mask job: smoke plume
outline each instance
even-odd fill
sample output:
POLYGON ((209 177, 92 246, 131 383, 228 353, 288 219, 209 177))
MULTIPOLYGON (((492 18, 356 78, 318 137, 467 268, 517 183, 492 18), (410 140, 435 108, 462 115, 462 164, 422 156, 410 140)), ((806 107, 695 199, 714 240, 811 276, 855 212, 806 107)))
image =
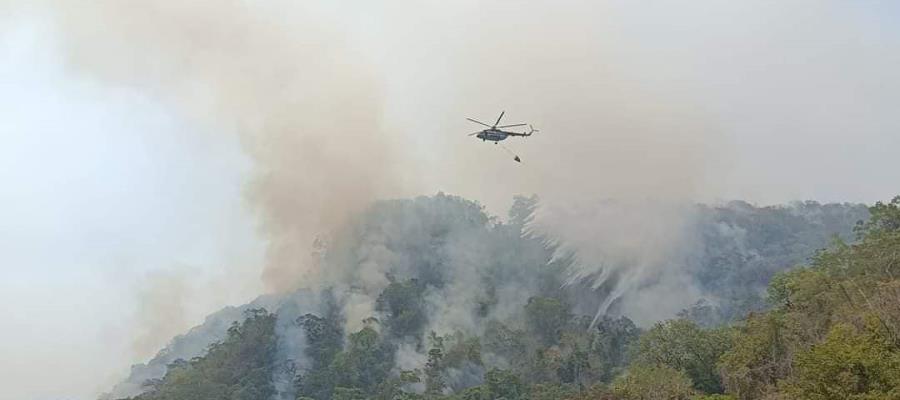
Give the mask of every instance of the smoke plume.
POLYGON ((387 129, 383 120, 382 87, 365 60, 345 37, 317 19, 313 8, 293 2, 279 2, 257 7, 239 2, 186 2, 104 2, 93 7, 53 7, 49 9, 66 34, 66 46, 73 68, 112 84, 133 86, 155 94, 184 117, 195 122, 206 135, 238 134, 256 169, 247 189, 247 199, 259 217, 261 231, 270 241, 263 278, 272 290, 283 291, 296 287, 302 279, 313 278, 310 255, 315 236, 333 230, 348 216, 378 197, 396 195, 406 184, 404 171, 398 168, 404 155, 396 151, 397 135, 387 129))
MULTIPOLYGON (((374 199, 444 189, 477 199, 501 210, 515 193, 540 193, 548 210, 577 210, 581 205, 612 198, 627 202, 650 197, 671 215, 669 203, 695 198, 713 158, 708 150, 719 142, 715 123, 690 106, 691 96, 674 96, 667 86, 636 80, 628 44, 612 39, 613 21, 591 19, 603 13, 579 14, 578 9, 539 5, 526 11, 499 6, 488 10, 521 21, 510 26, 469 21, 458 27, 452 21, 473 11, 474 4, 412 8, 418 18, 409 24, 388 24, 402 17, 381 9, 379 18, 365 21, 381 44, 373 43, 356 28, 335 22, 333 13, 342 10, 300 2, 278 2, 253 7, 241 2, 192 2, 188 4, 108 1, 93 7, 46 7, 65 36, 65 49, 73 69, 113 85, 127 85, 156 95, 183 117, 193 121, 206 136, 237 134, 255 166, 246 196, 269 243, 262 277, 271 290, 284 292, 297 287, 315 287, 326 280, 312 253, 315 240, 327 241, 330 234, 374 199), (510 144, 523 150, 524 165, 514 165, 496 148, 467 140, 451 140, 472 129, 461 117, 488 119, 506 107, 510 123, 525 119, 546 130, 528 143, 510 144), (405 74, 410 65, 394 63, 411 57, 421 61, 415 69, 429 73, 405 74), (421 42, 420 28, 443 40, 442 45, 421 42), (537 29, 532 14, 542 15, 553 30, 537 29), (433 159, 424 161, 418 152, 428 148, 433 159), (464 32, 471 23, 478 30, 464 32), (491 40, 471 40, 475 35, 491 40)), ((626 231, 614 241, 648 257, 665 257, 665 249, 680 246, 679 221, 647 217, 669 230, 664 235, 646 230, 626 231)), ((591 211, 571 217, 591 225, 609 227, 632 222, 604 220, 591 211)), ((542 221, 542 229, 576 235, 562 215, 542 221)), ((585 236, 569 241, 587 246, 597 232, 580 232, 585 236)), ((587 259, 592 250, 586 248, 580 258, 587 259)))
MULTIPOLYGON (((39 16, 55 30, 65 67, 99 85, 128 88, 155 99, 209 143, 236 136, 253 166, 244 194, 267 249, 258 271, 268 290, 283 295, 267 304, 293 318, 317 306, 318 291, 328 286, 345 295, 339 304, 350 332, 375 313, 376 297, 394 279, 436 272, 417 268, 440 265, 446 284, 423 292, 431 329, 441 332, 480 330, 469 312, 475 299, 492 298, 491 318, 513 319, 528 293, 545 291, 536 277, 507 266, 491 270, 511 285, 494 289, 484 284, 485 265, 504 265, 504 255, 483 244, 472 225, 494 226, 495 220, 454 224, 453 219, 484 218, 480 212, 443 213, 413 200, 398 207, 416 217, 384 218, 383 224, 364 225, 373 201, 445 191, 481 201, 494 216, 506 211, 515 194, 539 193, 541 201, 527 239, 555 241, 557 260, 572 257, 567 288, 588 287, 576 306, 598 316, 612 312, 633 315, 641 324, 670 316, 703 294, 688 277, 697 251, 693 202, 750 193, 766 201, 845 191, 834 183, 873 173, 879 189, 898 169, 829 162, 823 154, 804 167, 822 180, 810 180, 805 192, 788 185, 764 185, 771 176, 804 172, 792 158, 807 151, 812 139, 842 155, 851 150, 866 161, 896 146, 850 149, 841 140, 849 130, 871 138, 897 127, 895 119, 879 124, 897 105, 897 60, 897 41, 883 41, 871 24, 836 20, 843 10, 833 5, 775 8, 768 5, 655 5, 638 8, 624 3, 538 2, 390 2, 390 6, 367 2, 123 1, 101 0, 89 5, 50 1, 0 3, 0 21, 26 14, 39 16), (542 131, 526 140, 511 139, 504 143, 523 160, 519 165, 497 146, 464 136, 479 127, 464 121, 465 116, 490 121, 505 109, 507 123, 529 122, 542 131), (430 250, 426 226, 448 226, 451 232, 440 246, 439 260, 415 258, 417 248, 430 250), (776 167, 756 155, 776 151, 776 167), (756 178, 743 186, 737 172, 756 178), (854 77, 836 84, 834 76, 854 77), (767 139, 749 140, 761 132, 767 139)), ((170 334, 170 322, 180 325, 178 304, 155 303, 158 293, 151 283, 146 292, 151 336, 170 334)), ((278 326, 292 357, 302 354, 302 334, 287 319, 278 326)), ((171 301, 183 298, 175 285, 160 292, 171 301)), ((422 359, 405 348, 410 365, 422 359)), ((403 214, 386 205, 375 209, 403 214)), ((524 254, 530 263, 542 254, 524 254)))

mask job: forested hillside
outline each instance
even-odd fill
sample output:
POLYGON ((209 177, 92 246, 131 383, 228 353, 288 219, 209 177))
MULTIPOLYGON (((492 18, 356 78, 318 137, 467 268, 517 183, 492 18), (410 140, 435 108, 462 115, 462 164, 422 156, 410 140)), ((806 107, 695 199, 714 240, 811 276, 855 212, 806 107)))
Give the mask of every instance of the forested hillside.
POLYGON ((517 198, 505 222, 487 215, 477 203, 442 194, 432 197, 378 202, 322 246, 313 286, 224 311, 180 338, 115 389, 110 398, 163 399, 667 399, 711 398, 894 399, 900 382, 900 280, 900 199, 871 207, 809 203, 760 208, 737 202, 719 206, 695 206, 691 231, 697 250, 689 253, 691 281, 703 290, 695 306, 658 324, 639 327, 616 306, 600 317, 585 312, 610 293, 571 280, 576 257, 559 257, 559 242, 528 227, 539 202, 536 198, 517 198))

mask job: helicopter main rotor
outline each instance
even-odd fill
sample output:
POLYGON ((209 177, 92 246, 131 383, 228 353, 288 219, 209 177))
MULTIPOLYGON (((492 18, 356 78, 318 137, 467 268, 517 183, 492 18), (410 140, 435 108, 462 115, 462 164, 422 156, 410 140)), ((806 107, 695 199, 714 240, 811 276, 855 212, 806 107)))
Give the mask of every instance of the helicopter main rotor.
MULTIPOLYGON (((528 125, 524 123, 520 124, 515 124, 498 126, 498 125, 505 114, 505 111, 502 111, 496 122, 492 125, 489 125, 480 121, 470 118, 465 118, 470 121, 484 126, 492 130, 496 130, 505 128, 509 128, 523 126, 528 125)), ((478 131, 468 135, 469 136, 476 135, 482 131, 478 131)))

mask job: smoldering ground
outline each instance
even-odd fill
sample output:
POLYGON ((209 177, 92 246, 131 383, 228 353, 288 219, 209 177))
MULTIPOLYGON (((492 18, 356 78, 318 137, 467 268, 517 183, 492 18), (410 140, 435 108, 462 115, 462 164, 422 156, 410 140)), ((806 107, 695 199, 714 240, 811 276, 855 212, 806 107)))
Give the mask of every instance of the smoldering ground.
MULTIPOLYGON (((59 2, 4 3, 7 19, 27 14, 51 24, 66 68, 100 85, 131 88, 152 97, 197 128, 193 134, 212 142, 236 134, 253 165, 245 196, 267 246, 266 257, 256 266, 270 291, 283 292, 343 280, 318 264, 312 244, 318 238, 324 242, 375 199, 404 197, 443 190, 481 201, 500 215, 516 193, 539 193, 543 203, 532 229, 558 237, 577 255, 583 269, 572 271, 612 295, 596 301, 601 312, 617 299, 634 299, 639 288, 661 298, 677 292, 672 307, 691 302, 697 293, 683 279, 684 264, 659 262, 690 243, 688 202, 753 191, 732 182, 745 175, 763 183, 789 169, 782 162, 770 166, 753 156, 768 146, 752 139, 758 130, 790 136, 794 145, 777 151, 797 155, 811 132, 840 139, 848 115, 858 121, 883 120, 884 124, 860 122, 855 132, 874 139, 897 122, 882 116, 897 102, 895 77, 897 40, 882 40, 864 18, 846 24, 835 17, 841 5, 776 9, 766 5, 654 6, 646 9, 622 4, 544 3, 393 3, 394 8, 354 3, 270 2, 263 5, 238 2, 95 2, 90 6, 59 2), (530 139, 509 144, 525 161, 520 165, 494 146, 463 137, 473 129, 462 117, 489 118, 505 108, 510 122, 529 121, 543 131, 530 139), (798 17, 811 22, 801 30, 792 29, 798 17), (857 44, 839 40, 847 34, 857 38, 857 44), (831 86, 836 74, 846 78, 831 86), (735 166, 734 159, 752 160, 735 166)), ((843 189, 816 176, 854 176, 854 171, 891 171, 859 164, 841 169, 811 157, 804 191, 791 187, 762 185, 760 199, 768 200, 820 194, 821 187, 832 187, 831 197, 843 189)), ((358 278, 369 288, 347 304, 360 315, 371 311, 370 299, 386 281, 382 253, 375 240, 367 257, 381 261, 362 265, 358 278)), ((652 314, 639 302, 625 302, 624 309, 653 320, 677 310, 652 314)), ((467 315, 453 315, 457 303, 443 302, 447 322, 463 323, 467 315)), ((477 253, 477 244, 460 238, 460 257, 477 253)), ((460 261, 460 286, 478 265, 460 261)), ((829 139, 827 152, 845 147, 839 139, 829 139)))

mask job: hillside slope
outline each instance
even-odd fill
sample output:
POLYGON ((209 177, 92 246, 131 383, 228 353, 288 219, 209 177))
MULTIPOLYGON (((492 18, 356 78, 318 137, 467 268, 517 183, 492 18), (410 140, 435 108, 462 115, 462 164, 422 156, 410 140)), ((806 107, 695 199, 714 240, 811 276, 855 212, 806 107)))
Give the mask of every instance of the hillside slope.
MULTIPOLYGON (((628 347, 636 345, 641 331, 623 311, 622 303, 601 285, 571 280, 577 254, 560 257, 560 242, 528 227, 539 201, 535 198, 517 197, 505 223, 487 215, 477 203, 440 193, 433 197, 377 202, 329 241, 317 268, 315 281, 290 294, 263 297, 245 306, 225 309, 209 317, 202 325, 177 338, 147 364, 135 366, 129 379, 115 387, 109 398, 136 396, 151 399, 184 398, 171 385, 190 385, 198 390, 187 398, 299 398, 401 398, 415 393, 432 395, 456 393, 470 398, 519 397, 527 383, 548 385, 528 388, 531 398, 554 398, 614 379, 632 360, 628 347), (219 354, 244 347, 246 324, 261 318, 271 318, 271 352, 260 355, 219 354), (223 378, 220 374, 235 374, 234 365, 244 365, 250 357, 261 365, 243 370, 268 376, 252 378, 253 388, 240 389, 243 377, 223 378), (612 304, 603 315, 592 315, 601 301, 612 304)), ((760 208, 739 201, 719 206, 694 206, 688 228, 693 245, 677 262, 689 264, 687 280, 701 289, 697 304, 680 315, 703 326, 714 327, 743 317, 748 311, 765 309, 766 287, 774 274, 803 263, 836 236, 851 241, 855 222, 868 218, 868 210, 862 205, 804 203, 760 208)), ((613 273, 604 279, 622 279, 613 273)))

